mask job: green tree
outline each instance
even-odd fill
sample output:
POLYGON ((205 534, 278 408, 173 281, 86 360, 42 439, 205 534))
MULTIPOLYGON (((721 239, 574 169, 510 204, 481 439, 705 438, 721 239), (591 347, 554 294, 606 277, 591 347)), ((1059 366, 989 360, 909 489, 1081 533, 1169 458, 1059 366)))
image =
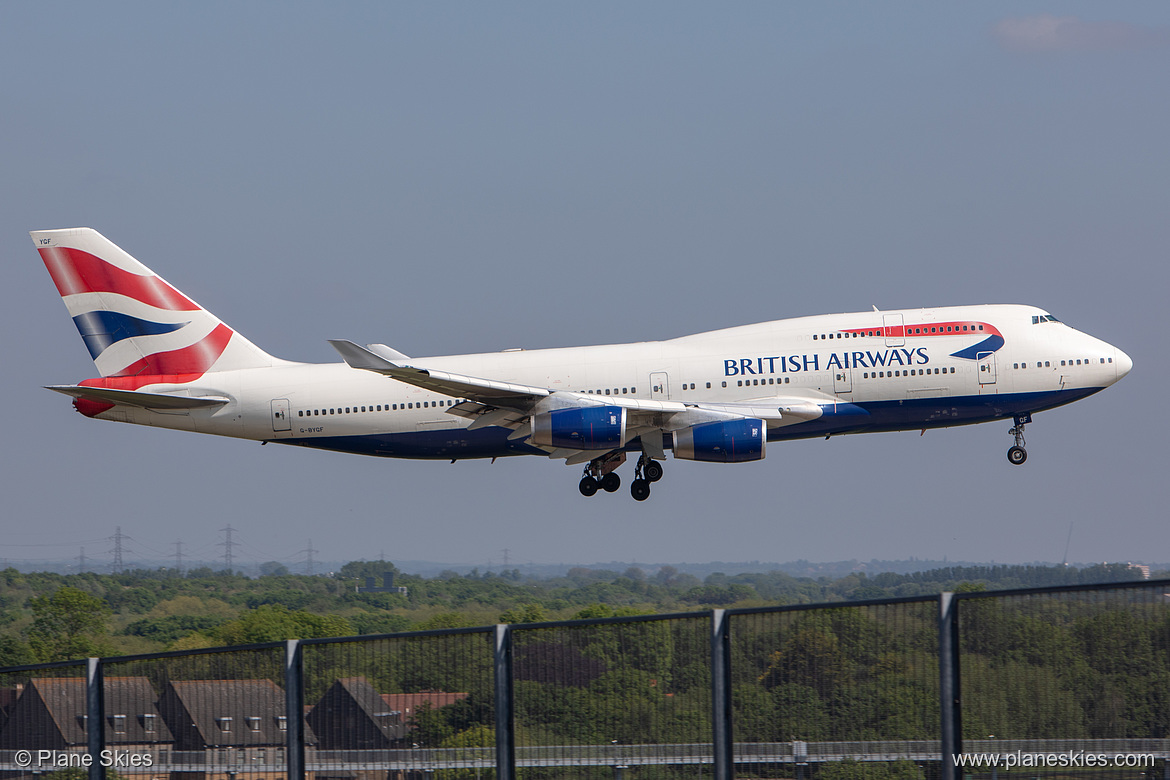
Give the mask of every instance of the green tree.
POLYGON ((347 619, 333 615, 316 615, 299 610, 291 611, 281 605, 263 605, 255 609, 245 612, 239 619, 226 623, 214 630, 214 636, 229 645, 269 642, 297 638, 314 638, 352 635, 354 630, 347 619))
POLYGON ((547 619, 545 612, 542 606, 538 604, 532 603, 518 606, 503 613, 499 616, 499 622, 504 624, 537 623, 546 621, 547 619))
POLYGON ((102 654, 106 648, 101 640, 109 634, 106 622, 111 614, 110 608, 103 600, 76 588, 65 586, 50 594, 29 598, 28 604, 35 618, 28 630, 29 644, 35 656, 42 661, 66 660, 102 654))

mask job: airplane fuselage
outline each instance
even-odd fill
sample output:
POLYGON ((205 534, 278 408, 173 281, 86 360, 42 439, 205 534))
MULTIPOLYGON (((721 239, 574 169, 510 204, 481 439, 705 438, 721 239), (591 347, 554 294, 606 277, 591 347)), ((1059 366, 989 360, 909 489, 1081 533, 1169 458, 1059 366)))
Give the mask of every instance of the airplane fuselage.
MULTIPOLYGON (((1130 371, 1130 359, 1111 345, 1056 321, 1039 308, 1020 305, 982 305, 811 316, 740 326, 657 342, 415 358, 410 366, 597 396, 699 403, 773 403, 786 397, 815 398, 826 410, 819 419, 768 429, 768 441, 852 433, 933 428, 1023 417, 1080 399, 1110 385, 1130 371)), ((470 421, 448 411, 460 400, 346 365, 283 363, 271 367, 207 373, 184 388, 192 396, 225 396, 229 402, 215 409, 163 410, 118 406, 94 415, 100 418, 323 449, 390 457, 455 459, 546 453, 499 426, 468 430, 470 421)))

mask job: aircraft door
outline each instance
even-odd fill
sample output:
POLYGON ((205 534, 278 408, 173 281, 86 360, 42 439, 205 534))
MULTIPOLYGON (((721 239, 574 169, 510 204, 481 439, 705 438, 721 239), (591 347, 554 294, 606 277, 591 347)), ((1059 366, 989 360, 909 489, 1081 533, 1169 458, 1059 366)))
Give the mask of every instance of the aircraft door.
POLYGON ((996 364, 994 352, 980 352, 976 357, 977 361, 979 382, 981 392, 994 391, 996 380, 996 364))
POLYGON ((651 397, 654 400, 670 400, 668 374, 665 372, 652 372, 650 375, 651 397))
POLYGON ((834 393, 840 395, 851 393, 852 389, 851 380, 851 369, 841 368, 834 369, 834 393))
POLYGON ((883 314, 883 334, 885 338, 885 346, 890 347, 899 347, 905 345, 905 333, 903 315, 899 313, 897 314, 883 314))
POLYGON ((271 411, 272 427, 274 432, 280 432, 291 431, 291 421, 289 417, 289 411, 290 405, 288 399, 276 399, 271 401, 271 411))

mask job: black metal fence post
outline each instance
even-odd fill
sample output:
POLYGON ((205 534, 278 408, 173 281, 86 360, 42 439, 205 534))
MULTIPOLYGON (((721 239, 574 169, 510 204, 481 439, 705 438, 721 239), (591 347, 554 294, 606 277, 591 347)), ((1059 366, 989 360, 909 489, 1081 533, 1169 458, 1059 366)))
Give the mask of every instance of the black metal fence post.
POLYGON ((731 780, 734 775, 734 764, 731 719, 732 705, 731 700, 730 645, 729 618, 724 609, 713 609, 711 615, 712 634, 711 642, 712 717, 713 733, 714 773, 715 780, 731 780))
POLYGON ((104 678, 101 659, 92 657, 87 659, 86 676, 86 721, 87 751, 91 762, 87 769, 89 780, 104 780, 105 769, 102 765, 102 753, 105 748, 104 717, 104 678))
POLYGON ((286 763, 288 780, 304 780, 305 774, 304 730, 304 684, 302 647, 299 640, 291 639, 285 642, 284 660, 285 664, 286 731, 286 763))
POLYGON ((956 780, 954 758, 961 750, 961 702, 960 697, 958 611, 959 600, 954 598, 954 593, 944 592, 939 595, 939 652, 941 731, 941 780, 956 780))
POLYGON ((496 758, 497 780, 513 780, 515 773, 515 745, 513 728, 514 720, 514 698, 512 670, 512 641, 511 626, 499 623, 495 628, 494 671, 496 743, 496 758))

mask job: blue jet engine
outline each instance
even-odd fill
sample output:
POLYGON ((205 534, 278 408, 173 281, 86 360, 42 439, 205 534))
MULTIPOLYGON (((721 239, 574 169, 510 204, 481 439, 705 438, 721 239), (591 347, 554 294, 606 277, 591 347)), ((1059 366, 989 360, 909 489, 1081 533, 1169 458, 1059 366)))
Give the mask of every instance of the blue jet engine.
POLYGON ((701 424, 673 433, 673 450, 675 458, 707 462, 734 463, 762 460, 765 456, 766 426, 762 419, 748 418, 742 419, 701 424))
POLYGON ((532 420, 532 441, 538 445, 589 450, 615 449, 624 446, 626 435, 627 409, 615 406, 599 406, 556 410, 534 416, 532 420))

